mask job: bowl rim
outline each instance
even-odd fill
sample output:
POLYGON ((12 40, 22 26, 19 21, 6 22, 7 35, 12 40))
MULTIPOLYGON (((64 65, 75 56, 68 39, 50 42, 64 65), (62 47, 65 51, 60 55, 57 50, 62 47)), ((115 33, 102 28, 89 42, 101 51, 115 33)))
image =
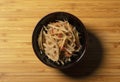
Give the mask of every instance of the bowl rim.
MULTIPOLYGON (((86 51, 87 45, 87 31, 84 25, 80 19, 74 15, 70 13, 66 12, 53 12, 51 13, 50 13, 42 17, 38 22, 34 28, 32 35, 32 47, 35 54, 40 61, 46 65, 54 68, 61 69, 65 69, 70 67, 74 65, 79 61, 81 60, 81 59, 84 55, 86 51), (37 42, 36 44, 34 39, 36 34, 36 30, 40 29, 39 27, 38 29, 39 24, 47 17, 53 14, 57 14, 55 13, 61 13, 70 15, 78 20, 80 24, 81 23, 82 24, 82 28, 84 32, 85 36, 84 34, 85 38, 85 46, 83 51, 81 55, 77 60, 72 63, 68 64, 70 65, 65 66, 61 66, 57 67, 58 66, 53 66, 43 61, 38 54, 38 51, 36 49, 37 42)), ((41 31, 42 30, 40 30, 40 31, 41 31)))

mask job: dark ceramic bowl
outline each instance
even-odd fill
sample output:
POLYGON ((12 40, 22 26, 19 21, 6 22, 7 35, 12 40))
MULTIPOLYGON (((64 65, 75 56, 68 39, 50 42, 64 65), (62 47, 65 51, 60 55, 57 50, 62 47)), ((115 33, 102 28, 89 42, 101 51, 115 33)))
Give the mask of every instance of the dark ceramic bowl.
POLYGON ((84 54, 86 50, 86 30, 82 22, 76 17, 71 14, 64 12, 53 12, 55 13, 51 13, 41 19, 36 26, 33 32, 32 39, 32 41, 33 49, 36 55, 43 63, 47 65, 55 68, 62 69, 67 68, 72 66, 80 60, 84 54), (44 51, 43 52, 40 48, 39 50, 38 39, 38 37, 40 33, 41 29, 43 26, 47 26, 48 23, 52 22, 56 22, 56 20, 67 20, 70 24, 74 26, 80 34, 79 36, 81 37, 80 40, 80 44, 82 45, 82 49, 79 49, 81 50, 77 53, 74 53, 78 55, 76 56, 72 56, 71 58, 71 62, 67 63, 66 63, 63 65, 58 65, 49 59, 48 58, 45 54, 44 51))

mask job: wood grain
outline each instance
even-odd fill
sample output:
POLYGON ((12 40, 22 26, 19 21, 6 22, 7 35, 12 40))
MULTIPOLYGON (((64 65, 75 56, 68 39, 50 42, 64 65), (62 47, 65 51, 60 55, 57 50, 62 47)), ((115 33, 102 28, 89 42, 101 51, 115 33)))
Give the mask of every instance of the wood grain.
MULTIPOLYGON (((103 82, 120 82, 120 0, 0 0, 0 82, 53 82, 103 82), (56 12, 57 11, 61 11, 68 12, 78 17, 85 25, 87 30, 95 36, 99 41, 103 48, 102 52, 98 52, 93 47, 93 51, 90 52, 93 53, 101 53, 103 56, 101 65, 90 75, 85 77, 81 77, 77 78, 71 77, 60 71, 56 69, 48 67, 41 62, 39 60, 35 55, 33 51, 31 42, 32 34, 34 28, 39 20, 46 15, 52 12, 56 12)), ((95 63, 91 62, 90 61, 90 65, 85 68, 90 68, 95 63)), ((89 43, 91 43, 91 37, 89 37, 89 43)), ((79 67, 80 70, 83 67, 79 67)), ((74 69, 73 71, 70 72, 74 72, 74 69)))

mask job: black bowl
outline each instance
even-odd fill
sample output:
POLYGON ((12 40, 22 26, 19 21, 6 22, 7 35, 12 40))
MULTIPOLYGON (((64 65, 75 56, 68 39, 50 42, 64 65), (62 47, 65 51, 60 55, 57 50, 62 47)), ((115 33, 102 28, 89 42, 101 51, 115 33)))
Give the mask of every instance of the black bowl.
POLYGON ((55 13, 51 13, 41 19, 36 26, 33 32, 32 41, 33 49, 36 55, 43 63, 47 65, 55 68, 62 69, 67 68, 72 66, 80 60, 84 54, 86 50, 86 30, 82 22, 76 17, 71 14, 64 12, 53 12, 55 13), (79 36, 81 37, 80 40, 80 44, 82 45, 82 49, 79 49, 81 50, 77 53, 76 53, 77 55, 73 57, 71 57, 71 59, 72 61, 68 63, 66 63, 63 65, 58 65, 54 62, 49 59, 48 58, 45 54, 44 51, 43 51, 39 48, 38 41, 38 37, 40 33, 42 27, 45 26, 51 22, 56 22, 56 20, 63 20, 61 21, 67 20, 70 24, 74 26, 80 34, 79 36))

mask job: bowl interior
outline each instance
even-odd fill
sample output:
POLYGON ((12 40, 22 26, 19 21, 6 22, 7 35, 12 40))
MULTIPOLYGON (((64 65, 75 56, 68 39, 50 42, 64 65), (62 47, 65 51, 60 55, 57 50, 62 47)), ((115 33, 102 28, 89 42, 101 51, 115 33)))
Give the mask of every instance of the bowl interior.
POLYGON ((73 63, 75 63, 80 60, 84 53, 86 48, 86 31, 84 26, 80 20, 76 17, 71 14, 64 12, 56 12, 49 14, 41 19, 36 26, 33 32, 32 41, 33 49, 38 58, 45 64, 49 66, 62 69, 62 68, 66 68, 71 66, 75 64, 73 63), (48 59, 48 58, 45 54, 41 49, 39 49, 38 41, 38 37, 40 33, 41 29, 43 26, 47 26, 48 23, 52 22, 56 22, 58 20, 63 20, 61 21, 67 20, 70 24, 74 26, 80 34, 79 36, 81 37, 80 40, 80 44, 82 45, 82 49, 80 49, 80 51, 76 53, 74 53, 78 55, 75 57, 71 57, 71 59, 72 61, 68 63, 65 63, 65 65, 58 65, 52 61, 48 59))

